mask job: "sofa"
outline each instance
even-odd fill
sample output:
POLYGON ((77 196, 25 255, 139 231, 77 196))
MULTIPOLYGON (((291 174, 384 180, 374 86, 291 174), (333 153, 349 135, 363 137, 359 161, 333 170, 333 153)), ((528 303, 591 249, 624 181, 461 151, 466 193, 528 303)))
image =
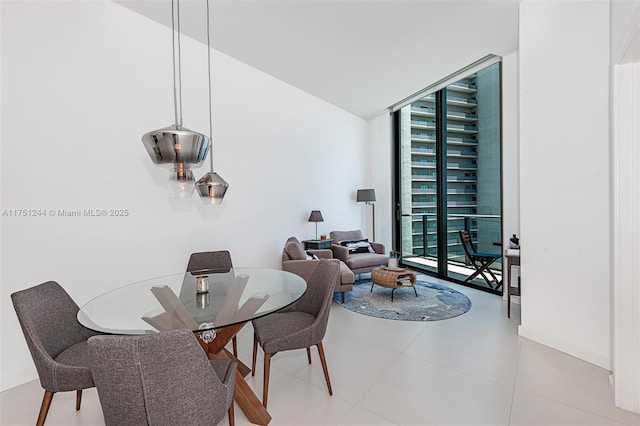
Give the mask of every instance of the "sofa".
MULTIPOLYGON (((291 237, 287 239, 282 255, 282 270, 294 273, 307 281, 316 267, 319 259, 333 259, 333 253, 331 249, 309 250, 305 250, 301 242, 296 237, 291 237)), ((355 279, 355 275, 351 270, 344 262, 340 262, 340 273, 335 285, 335 291, 341 293, 341 299, 344 304, 345 298, 345 292, 352 290, 355 279)))
POLYGON ((385 248, 384 244, 376 242, 370 242, 364 238, 361 230, 355 230, 351 231, 330 231, 330 238, 333 239, 332 247, 333 257, 339 259, 343 262, 351 269, 354 274, 359 274, 371 272, 376 267, 388 264, 388 257, 385 253, 385 248))

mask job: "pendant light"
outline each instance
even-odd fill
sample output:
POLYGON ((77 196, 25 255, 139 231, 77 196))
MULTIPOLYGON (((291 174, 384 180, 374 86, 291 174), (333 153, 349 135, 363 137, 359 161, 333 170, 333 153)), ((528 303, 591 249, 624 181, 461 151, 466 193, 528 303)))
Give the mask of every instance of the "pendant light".
MULTIPOLYGON (((229 185, 223 178, 213 171, 213 149, 212 145, 209 153, 210 165, 210 172, 206 173, 202 178, 197 181, 196 186, 198 194, 203 203, 208 204, 221 204, 229 185)), ((209 0, 206 0, 207 26, 207 49, 209 93, 209 139, 212 143, 212 95, 211 72, 211 57, 210 34, 210 21, 209 0)))
POLYGON ((173 89, 175 124, 167 127, 149 132, 142 136, 142 141, 153 163, 157 165, 170 168, 169 188, 170 196, 174 198, 190 198, 195 188, 195 180, 191 168, 202 166, 210 147, 210 138, 203 134, 191 130, 183 126, 182 113, 181 71, 180 50, 180 7, 179 0, 172 0, 172 47, 174 88, 173 89), (175 17, 177 13, 177 32, 175 17))

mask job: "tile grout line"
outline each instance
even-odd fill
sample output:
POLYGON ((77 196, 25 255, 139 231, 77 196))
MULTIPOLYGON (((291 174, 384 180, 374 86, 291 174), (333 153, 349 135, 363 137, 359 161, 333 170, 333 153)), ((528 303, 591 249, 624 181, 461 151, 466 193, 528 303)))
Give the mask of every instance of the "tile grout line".
POLYGON ((520 338, 518 345, 518 360, 516 369, 516 373, 514 379, 510 405, 509 414, 508 425, 511 425, 511 420, 513 412, 513 408, 515 399, 515 395, 520 367, 521 358, 522 350, 522 338, 520 338))
MULTIPOLYGON (((358 404, 363 401, 368 392, 375 386, 376 386, 383 376, 384 372, 383 370, 376 380, 362 393, 362 397, 357 400, 353 405, 378 417, 382 417, 377 414, 373 413, 358 404)), ((412 343, 416 341, 421 334, 427 329, 430 324, 425 324, 425 327, 402 349, 402 351, 397 352, 390 364, 390 367, 399 360, 400 356, 406 355, 408 356, 405 352, 412 343)), ((397 424, 389 419, 383 418, 395 424, 397 424)))

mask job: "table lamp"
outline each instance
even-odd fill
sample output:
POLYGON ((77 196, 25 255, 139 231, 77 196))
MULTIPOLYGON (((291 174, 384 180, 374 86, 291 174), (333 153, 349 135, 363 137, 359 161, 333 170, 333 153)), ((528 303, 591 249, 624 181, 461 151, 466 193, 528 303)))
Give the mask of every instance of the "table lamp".
POLYGON ((314 239, 318 240, 317 223, 319 222, 323 222, 324 220, 320 210, 312 210, 308 220, 310 222, 315 222, 316 224, 316 238, 314 239))

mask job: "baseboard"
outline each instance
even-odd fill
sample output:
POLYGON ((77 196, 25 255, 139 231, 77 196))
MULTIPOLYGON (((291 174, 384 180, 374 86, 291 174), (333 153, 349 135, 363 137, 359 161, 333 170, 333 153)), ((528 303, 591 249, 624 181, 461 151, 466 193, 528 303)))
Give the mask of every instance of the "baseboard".
POLYGON ((16 387, 38 378, 36 368, 31 368, 16 372, 5 375, 4 374, 0 380, 0 392, 16 387))
POLYGON ((519 335, 526 338, 557 350, 585 361, 610 371, 612 370, 611 358, 593 352, 577 346, 573 345, 555 337, 533 331, 520 325, 518 329, 519 335))
POLYGON ((615 406, 615 380, 614 375, 613 373, 609 375, 609 382, 608 380, 609 385, 609 389, 611 400, 614 404, 615 406))

